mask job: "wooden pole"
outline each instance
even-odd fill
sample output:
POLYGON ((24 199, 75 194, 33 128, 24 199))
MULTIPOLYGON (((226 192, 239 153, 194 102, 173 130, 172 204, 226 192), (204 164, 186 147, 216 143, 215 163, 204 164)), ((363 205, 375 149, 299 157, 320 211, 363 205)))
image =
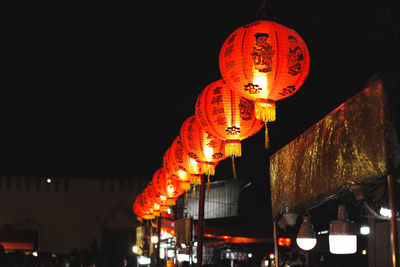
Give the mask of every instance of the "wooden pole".
POLYGON ((391 212, 391 219, 390 217, 391 225, 391 239, 392 255, 392 259, 393 267, 399 267, 400 265, 399 255, 398 232, 396 219, 395 214, 396 216, 395 198, 394 193, 395 195, 394 188, 394 176, 390 173, 387 177, 389 196, 389 204, 391 212))
POLYGON ((204 224, 204 214, 205 194, 205 174, 201 175, 201 181, 199 197, 199 204, 198 219, 197 244, 197 266, 200 267, 202 266, 203 248, 203 244, 204 224))
POLYGON ((275 265, 276 267, 279 266, 278 261, 278 246, 277 229, 276 220, 273 220, 273 230, 274 246, 274 251, 275 265))

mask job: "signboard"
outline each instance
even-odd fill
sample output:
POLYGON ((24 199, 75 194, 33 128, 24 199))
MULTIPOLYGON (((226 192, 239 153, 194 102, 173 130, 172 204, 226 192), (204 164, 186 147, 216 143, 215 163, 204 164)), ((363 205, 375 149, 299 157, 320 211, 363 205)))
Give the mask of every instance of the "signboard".
POLYGON ((175 238, 176 244, 191 244, 192 240, 192 218, 186 218, 179 220, 175 221, 175 238))
POLYGON ((136 245, 138 249, 137 255, 142 255, 143 253, 144 242, 143 237, 144 236, 143 229, 142 227, 137 227, 136 230, 136 245))
POLYGON ((281 214, 306 208, 330 196, 337 194, 352 184, 361 183, 370 179, 383 176, 393 167, 394 149, 394 133, 390 119, 385 91, 383 89, 383 83, 381 79, 373 82, 365 89, 334 110, 324 118, 276 153, 270 159, 270 176, 272 211, 274 219, 281 214))

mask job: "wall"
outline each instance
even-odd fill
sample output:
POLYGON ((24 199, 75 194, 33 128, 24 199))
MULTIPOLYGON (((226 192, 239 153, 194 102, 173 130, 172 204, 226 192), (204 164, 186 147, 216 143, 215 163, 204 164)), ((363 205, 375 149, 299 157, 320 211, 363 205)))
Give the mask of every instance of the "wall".
POLYGON ((40 229, 40 251, 69 252, 74 248, 87 250, 95 238, 100 248, 103 229, 132 229, 137 223, 136 218, 132 210, 133 201, 147 183, 147 181, 131 180, 109 180, 52 178, 51 184, 46 182, 47 178, 21 177, 0 177, 0 228, 6 223, 17 225, 23 228, 23 221, 38 225, 40 229))
MULTIPOLYGON (((392 256, 391 243, 391 225, 389 220, 380 220, 372 218, 369 218, 368 223, 370 227, 370 233, 368 237, 368 258, 370 267, 389 267, 393 266, 391 256, 392 256)), ((397 220, 397 229, 400 229, 400 221, 397 220)), ((399 231, 397 239, 400 243, 400 233, 399 231)))
MULTIPOLYGON (((210 187, 210 191, 205 193, 205 202, 204 213, 205 219, 212 219, 228 217, 233 217, 238 216, 239 199, 240 189, 246 183, 231 179, 229 180, 218 181, 216 182, 211 182, 210 187)), ((195 199, 192 198, 193 190, 189 191, 188 202, 185 212, 187 213, 187 217, 193 217, 196 221, 198 218, 198 204, 199 198, 200 186, 196 186, 195 199)))

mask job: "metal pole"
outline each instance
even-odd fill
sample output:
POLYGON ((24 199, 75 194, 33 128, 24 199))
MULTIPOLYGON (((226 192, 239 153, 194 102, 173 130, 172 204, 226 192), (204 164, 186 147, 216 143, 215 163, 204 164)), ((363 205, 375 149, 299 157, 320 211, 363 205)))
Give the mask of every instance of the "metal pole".
POLYGON ((275 261, 275 266, 277 267, 279 266, 278 261, 278 244, 277 231, 276 220, 274 220, 273 223, 273 230, 274 246, 274 251, 275 257, 274 255, 275 261))
POLYGON ((391 212, 391 219, 390 217, 391 225, 391 239, 392 255, 392 259, 393 267, 398 267, 400 266, 399 253, 398 234, 397 224, 395 215, 396 213, 395 205, 394 186, 394 178, 393 174, 389 174, 387 177, 389 196, 389 204, 391 212))
POLYGON ((197 266, 200 267, 202 266, 203 248, 203 243, 204 223, 204 214, 205 194, 205 174, 201 175, 201 181, 199 197, 199 204, 198 221, 197 246, 197 266))

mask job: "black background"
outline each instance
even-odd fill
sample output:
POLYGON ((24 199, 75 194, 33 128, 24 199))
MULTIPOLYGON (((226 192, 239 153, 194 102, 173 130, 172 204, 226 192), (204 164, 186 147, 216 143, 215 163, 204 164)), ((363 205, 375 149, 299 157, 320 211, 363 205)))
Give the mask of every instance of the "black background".
MULTIPOLYGON (((206 85, 220 78, 218 66, 218 54, 224 40, 237 28, 254 20, 262 1, 220 1, 136 1, 125 5, 114 3, 62 3, 11 7, 6 10, 7 15, 3 40, 7 46, 3 51, 5 55, 0 115, 0 175, 87 178, 121 178, 150 180, 155 171, 162 166, 162 156, 177 135, 184 120, 193 114, 197 96, 206 85)), ((236 161, 238 177, 254 183, 248 191, 253 205, 264 205, 269 201, 265 193, 268 189, 268 162, 270 156, 361 89, 373 74, 383 72, 399 74, 399 20, 394 8, 394 1, 267 1, 265 18, 275 21, 297 31, 307 44, 311 59, 310 73, 305 83, 296 94, 277 103, 277 121, 270 124, 271 147, 269 151, 264 150, 264 130, 243 142, 243 157, 236 161)), ((219 163, 216 179, 232 179, 230 160, 219 163)))

